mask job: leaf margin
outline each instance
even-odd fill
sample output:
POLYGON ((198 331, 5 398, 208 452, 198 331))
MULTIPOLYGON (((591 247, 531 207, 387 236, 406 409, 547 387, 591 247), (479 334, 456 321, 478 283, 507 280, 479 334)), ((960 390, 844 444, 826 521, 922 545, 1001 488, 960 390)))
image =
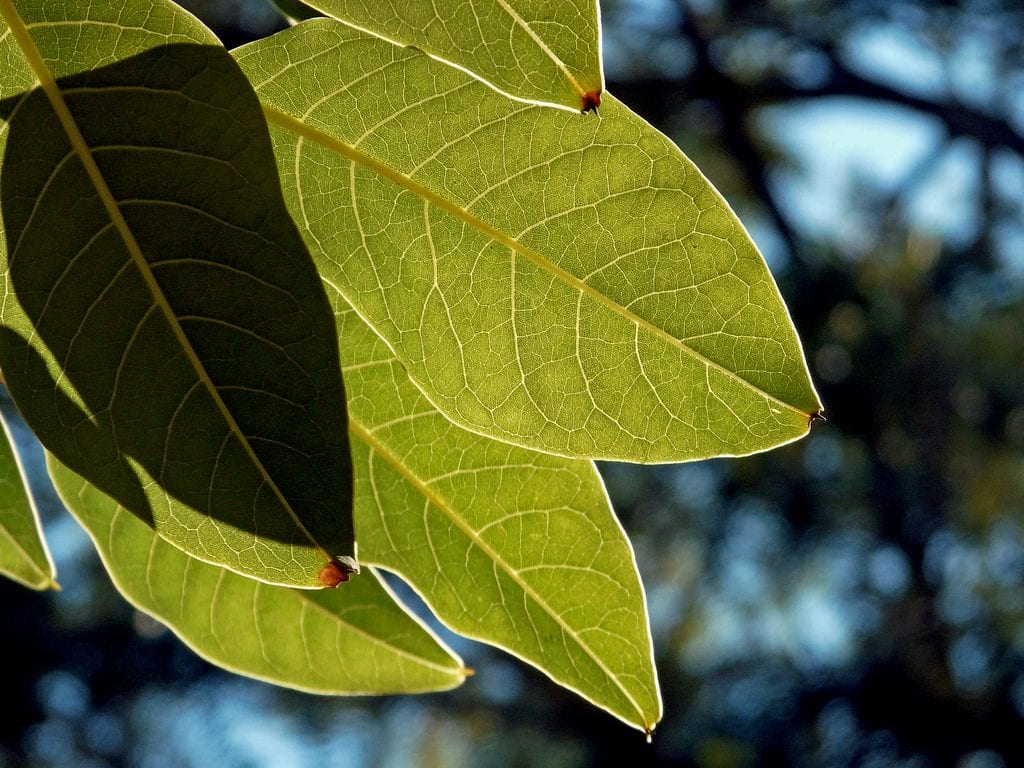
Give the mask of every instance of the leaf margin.
POLYGON ((4 525, 0 522, 0 536, 8 538, 23 555, 25 560, 30 564, 32 570, 38 573, 39 578, 31 582, 12 571, 3 570, 2 574, 16 582, 33 590, 42 591, 50 589, 60 591, 61 587, 57 579, 57 571, 42 528, 40 515, 35 495, 32 491, 27 471, 13 435, 8 416, 0 409, 0 441, 4 441, 4 446, 0 446, 0 453, 8 449, 13 460, 14 473, 20 481, 21 489, 24 494, 28 513, 34 525, 38 545, 45 561, 45 569, 17 542, 4 525))
MULTIPOLYGON (((141 602, 126 585, 120 570, 111 566, 111 555, 99 541, 97 532, 84 522, 73 501, 69 484, 73 478, 80 483, 78 497, 90 489, 116 508, 110 519, 110 531, 114 530, 120 517, 125 516, 131 525, 145 526, 115 501, 70 469, 61 464, 52 454, 47 454, 47 467, 54 486, 67 510, 88 535, 111 582, 121 597, 135 609, 157 621, 200 658, 221 669, 240 676, 312 695, 335 696, 392 695, 437 692, 454 689, 474 673, 455 651, 448 647, 426 622, 405 605, 390 586, 371 569, 372 577, 393 601, 397 609, 454 661, 459 666, 443 670, 434 662, 425 661, 422 665, 451 675, 451 685, 402 690, 377 691, 368 689, 360 690, 319 689, 247 670, 243 666, 219 659, 201 646, 176 625, 141 602)), ((158 542, 180 557, 201 567, 221 571, 222 577, 253 585, 254 590, 271 590, 292 595, 304 605, 312 603, 320 612, 329 610, 312 602, 309 590, 265 583, 239 574, 221 566, 203 561, 181 550, 152 530, 154 545, 158 542)), ((380 646, 393 647, 386 640, 372 636, 364 630, 339 618, 335 619, 380 646)), ((398 655, 411 656, 408 652, 395 648, 398 655)))

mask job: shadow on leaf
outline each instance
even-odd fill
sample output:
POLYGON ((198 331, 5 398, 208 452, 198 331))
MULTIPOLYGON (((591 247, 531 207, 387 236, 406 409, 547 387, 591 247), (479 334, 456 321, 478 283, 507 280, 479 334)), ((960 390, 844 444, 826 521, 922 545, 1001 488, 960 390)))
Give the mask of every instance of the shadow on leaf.
POLYGON ((351 460, 334 322, 319 276, 282 199, 270 138, 258 100, 226 49, 176 43, 58 81, 64 102, 53 104, 40 88, 0 102, 0 117, 9 125, 0 184, 0 211, 7 240, 8 291, 0 362, 15 402, 50 452, 187 550, 198 528, 213 520, 235 559, 248 541, 257 575, 267 541, 339 556, 353 556, 351 460), (65 109, 85 143, 76 147, 57 114, 65 109))

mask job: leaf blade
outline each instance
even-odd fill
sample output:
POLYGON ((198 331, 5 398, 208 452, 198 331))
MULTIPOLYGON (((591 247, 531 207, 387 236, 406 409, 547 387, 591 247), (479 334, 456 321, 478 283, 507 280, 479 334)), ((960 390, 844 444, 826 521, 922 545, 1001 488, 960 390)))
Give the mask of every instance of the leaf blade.
POLYGON ((55 568, 46 545, 40 525, 39 514, 30 491, 24 468, 16 451, 7 414, 0 410, 0 421, 3 429, 0 435, 0 573, 32 589, 58 588, 55 568))
POLYGON ((459 658, 414 617, 371 572, 337 590, 307 591, 269 585, 196 560, 166 542, 110 498, 50 457, 50 473, 65 504, 90 535, 116 587, 132 605, 171 628, 184 643, 213 664, 237 673, 306 692, 335 695, 407 693, 446 690, 463 683, 466 672, 459 658))
POLYGON ((334 296, 340 331, 348 342, 342 352, 350 396, 350 424, 356 472, 356 514, 363 560, 401 575, 424 599, 443 623, 461 634, 506 650, 616 717, 641 730, 652 730, 661 717, 661 703, 643 588, 629 541, 614 515, 593 463, 545 455, 493 441, 457 427, 436 411, 410 381, 395 356, 338 294, 334 296))
POLYGON ((324 20, 305 24, 235 52, 264 102, 290 204, 324 276, 329 277, 402 358, 411 375, 441 411, 464 427, 507 442, 556 454, 629 461, 663 462, 756 452, 800 438, 820 407, 791 319, 763 259, 724 200, 673 144, 610 96, 599 120, 575 120, 561 112, 509 103, 458 72, 324 20), (386 100, 373 99, 390 77, 408 85, 386 100), (322 68, 349 83, 339 87, 315 76, 322 68), (320 53, 297 65, 295 52, 312 48, 320 53))
POLYGON ((440 4, 427 0, 379 1, 356 0, 310 0, 306 4, 346 24, 400 45, 415 46, 441 61, 458 67, 511 97, 566 108, 576 112, 587 111, 599 106, 604 84, 600 43, 600 15, 597 0, 564 0, 554 3, 519 0, 515 7, 507 0, 476 0, 470 3, 440 4))
POLYGON ((0 358, 16 401, 44 445, 191 554, 272 583, 318 587, 320 568, 333 559, 357 570, 351 517, 351 470, 334 324, 320 281, 280 196, 262 115, 245 78, 207 30, 171 3, 158 3, 133 26, 125 27, 117 3, 90 3, 83 18, 69 17, 53 4, 3 1, 0 8, 11 32, 7 58, 24 61, 23 72, 1 82, 5 122, 2 197, 6 288, 13 298, 4 305, 0 358), (26 76, 39 85, 26 91, 26 76))

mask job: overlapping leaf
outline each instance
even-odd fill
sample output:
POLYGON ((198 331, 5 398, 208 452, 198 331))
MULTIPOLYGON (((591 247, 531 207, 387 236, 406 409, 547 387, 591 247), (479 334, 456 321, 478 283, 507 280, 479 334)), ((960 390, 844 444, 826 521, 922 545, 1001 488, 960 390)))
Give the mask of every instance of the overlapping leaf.
POLYGON ((2 429, 0 436, 0 573, 34 589, 44 589, 56 586, 54 567, 43 539, 38 516, 21 463, 14 448, 10 428, 5 414, 1 413, 2 429))
POLYGON ((0 128, 3 301, 0 361, 12 394, 29 424, 50 451, 190 554, 272 583, 318 587, 320 570, 331 557, 353 564, 350 455, 333 317, 315 268, 282 200, 266 127, 252 90, 228 54, 195 19, 168 1, 126 4, 118 0, 71 4, 37 0, 1 0, 0 128))
POLYGON ((356 518, 362 559, 399 573, 420 592, 441 620, 458 632, 506 649, 637 728, 650 730, 662 716, 644 595, 629 542, 612 512, 601 481, 592 463, 542 454, 496 442, 460 429, 436 411, 409 380, 396 357, 337 295, 346 379, 350 397, 350 421, 356 481, 356 518))
POLYGON ((51 457, 49 470, 64 501, 92 537, 116 586, 131 604, 164 623, 201 656, 232 671, 306 691, 333 694, 418 692, 449 689, 461 683, 467 674, 460 660, 417 620, 396 602, 395 596, 371 573, 365 573, 337 590, 298 590, 264 584, 196 560, 164 541, 147 526, 51 457))
MULTIPOLYGON (((403 45, 414 45, 432 56, 463 69, 509 95, 523 99, 568 107, 574 111, 589 110, 599 105, 604 85, 601 60, 599 11, 597 0, 476 0, 440 3, 435 0, 302 0, 307 5, 341 21, 403 45)), ((334 78, 334 85, 344 85, 344 78, 334 78)))
POLYGON ((797 439, 820 407, 786 308, 760 254, 724 200, 672 143, 611 97, 596 118, 510 102, 456 69, 327 20, 313 20, 236 52, 266 108, 289 202, 322 272, 386 340, 433 403, 458 424, 501 440, 557 454, 656 462, 750 453, 797 439))

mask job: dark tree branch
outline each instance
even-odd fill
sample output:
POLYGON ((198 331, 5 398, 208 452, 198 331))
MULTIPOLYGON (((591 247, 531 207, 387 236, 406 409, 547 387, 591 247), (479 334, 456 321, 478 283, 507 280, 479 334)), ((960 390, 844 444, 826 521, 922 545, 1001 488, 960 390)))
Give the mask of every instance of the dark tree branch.
POLYGON ((875 82, 853 72, 833 59, 833 73, 825 82, 813 85, 803 85, 775 77, 752 83, 735 80, 708 63, 709 70, 699 66, 685 78, 648 77, 610 85, 632 95, 635 102, 655 119, 668 116, 685 100, 708 98, 718 102, 725 98, 744 104, 746 110, 762 106, 804 100, 837 97, 861 98, 904 107, 937 118, 952 137, 969 136, 988 148, 1004 147, 1024 156, 1024 137, 1006 120, 952 100, 938 101, 903 92, 891 86, 875 82))
MULTIPOLYGON (((953 100, 926 98, 868 78, 850 69, 829 41, 818 38, 814 30, 787 30, 796 47, 814 48, 828 59, 827 76, 819 82, 803 83, 775 75, 752 81, 741 79, 718 67, 711 53, 711 37, 703 27, 700 18, 687 11, 681 0, 682 11, 679 34, 690 43, 695 53, 693 67, 686 76, 671 78, 648 77, 610 85, 627 93, 634 106, 656 122, 666 123, 685 102, 702 99, 712 101, 720 111, 722 124, 720 140, 785 242, 798 271, 806 274, 809 265, 802 253, 807 246, 782 211, 768 180, 769 159, 752 132, 750 117, 760 107, 835 97, 857 98, 904 108, 938 120, 944 128, 947 136, 939 152, 930 155, 909 173, 905 183, 913 185, 955 138, 966 137, 978 142, 987 154, 1002 147, 1024 157, 1024 136, 1004 117, 953 100)), ((947 254, 934 275, 937 290, 948 283, 958 264, 969 254, 947 254)), ((977 262, 978 248, 969 248, 971 260, 977 262)), ((989 230, 992 221, 990 217, 980 229, 989 230)), ((979 260, 990 265, 990 257, 979 260)))

